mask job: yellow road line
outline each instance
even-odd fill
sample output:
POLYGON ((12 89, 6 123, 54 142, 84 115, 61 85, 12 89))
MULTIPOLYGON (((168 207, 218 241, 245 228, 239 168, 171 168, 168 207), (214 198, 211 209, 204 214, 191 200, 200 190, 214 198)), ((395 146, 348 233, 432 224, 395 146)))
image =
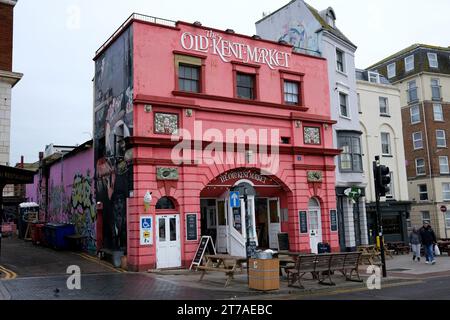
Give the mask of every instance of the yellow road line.
POLYGON ((16 278, 17 278, 17 274, 13 271, 6 268, 2 266, 0 266, 0 272, 4 273, 6 277, 1 280, 12 280, 16 278))
POLYGON ((127 271, 121 268, 115 268, 108 263, 102 261, 97 258, 94 257, 84 253, 74 253, 77 255, 89 261, 96 263, 105 267, 113 271, 120 273, 126 273, 127 271))

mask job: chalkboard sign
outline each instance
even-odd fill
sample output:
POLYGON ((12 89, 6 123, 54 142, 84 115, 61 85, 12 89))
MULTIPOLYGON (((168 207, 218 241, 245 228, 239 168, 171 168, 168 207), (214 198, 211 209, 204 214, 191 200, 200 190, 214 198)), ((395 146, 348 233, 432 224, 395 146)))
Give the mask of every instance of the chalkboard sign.
POLYGON ((186 235, 187 241, 197 241, 198 239, 197 217, 197 214, 187 214, 186 217, 186 235))
POLYGON ((213 237, 207 236, 203 236, 200 241, 199 245, 193 260, 190 267, 191 270, 194 265, 200 266, 202 262, 204 256, 207 250, 210 254, 216 255, 216 252, 212 238, 213 237))
POLYGON ((279 233, 278 236, 279 250, 282 251, 289 251, 290 249, 289 244, 289 240, 288 233, 279 233))
POLYGON ((305 211, 301 211, 299 212, 300 228, 300 233, 303 234, 304 234, 308 233, 308 227, 307 212, 305 211))
POLYGON ((247 257, 254 258, 256 257, 256 254, 257 246, 255 241, 251 241, 250 240, 249 245, 247 248, 247 257))
POLYGON ((330 215, 331 227, 331 231, 334 232, 338 231, 337 210, 330 210, 330 215))

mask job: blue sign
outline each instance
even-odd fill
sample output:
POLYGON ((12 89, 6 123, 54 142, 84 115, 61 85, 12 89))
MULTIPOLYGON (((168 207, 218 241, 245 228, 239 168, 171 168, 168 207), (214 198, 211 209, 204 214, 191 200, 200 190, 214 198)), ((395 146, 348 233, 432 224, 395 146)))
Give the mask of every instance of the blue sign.
POLYGON ((230 192, 230 204, 231 208, 240 208, 240 193, 238 192, 230 192))
POLYGON ((142 218, 142 228, 145 229, 151 229, 151 218, 142 218))

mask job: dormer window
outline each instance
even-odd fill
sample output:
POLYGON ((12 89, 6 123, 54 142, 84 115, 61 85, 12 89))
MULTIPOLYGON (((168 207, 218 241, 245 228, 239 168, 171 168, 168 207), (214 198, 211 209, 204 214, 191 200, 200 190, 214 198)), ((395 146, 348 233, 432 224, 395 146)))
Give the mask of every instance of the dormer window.
POLYGON ((333 28, 335 28, 336 16, 334 11, 330 6, 326 11, 326 20, 327 24, 333 28))
POLYGON ((331 27, 335 28, 335 21, 331 15, 329 13, 327 16, 327 22, 331 27))

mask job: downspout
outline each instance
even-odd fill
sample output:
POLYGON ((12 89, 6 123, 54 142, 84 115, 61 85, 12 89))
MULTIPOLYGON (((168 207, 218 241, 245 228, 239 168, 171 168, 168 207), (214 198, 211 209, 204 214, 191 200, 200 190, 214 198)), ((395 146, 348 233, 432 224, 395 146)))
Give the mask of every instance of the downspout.
POLYGON ((421 92, 422 96, 422 100, 421 104, 422 108, 424 124, 425 137, 427 146, 426 150, 427 150, 428 165, 429 175, 429 179, 431 186, 431 192, 433 201, 436 220, 437 223, 435 225, 437 228, 439 220, 439 215, 437 211, 436 203, 436 197, 435 190, 433 182, 432 173, 432 169, 430 153, 430 147, 428 135, 427 120, 425 109, 425 93, 423 79, 423 74, 421 74, 420 77, 421 92))

